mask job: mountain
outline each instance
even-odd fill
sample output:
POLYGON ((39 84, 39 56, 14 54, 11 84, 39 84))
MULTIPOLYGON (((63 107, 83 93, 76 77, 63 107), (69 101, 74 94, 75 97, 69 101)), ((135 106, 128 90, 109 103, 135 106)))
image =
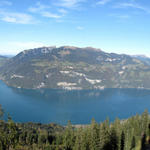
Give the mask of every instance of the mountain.
POLYGON ((0 55, 0 67, 6 63, 8 59, 7 57, 3 56, 0 55))
POLYGON ((132 57, 136 58, 140 60, 149 65, 150 65, 150 57, 148 57, 144 55, 133 55, 132 57))
POLYGON ((113 53, 107 53, 101 50, 90 47, 82 48, 67 46, 57 48, 55 47, 45 47, 26 50, 20 53, 14 57, 9 59, 9 61, 0 67, 0 78, 8 85, 13 87, 33 89, 42 88, 65 89, 71 90, 74 89, 93 89, 116 88, 150 88, 150 65, 149 65, 138 59, 127 55, 121 55, 113 53))

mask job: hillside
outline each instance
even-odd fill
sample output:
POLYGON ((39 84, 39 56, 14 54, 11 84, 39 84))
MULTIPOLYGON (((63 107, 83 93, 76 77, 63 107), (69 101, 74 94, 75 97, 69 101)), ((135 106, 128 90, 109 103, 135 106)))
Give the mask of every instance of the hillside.
POLYGON ((20 53, 16 56, 12 58, 0 68, 0 78, 6 83, 10 86, 21 88, 26 88, 33 89, 42 88, 65 89, 71 90, 72 89, 92 89, 115 88, 150 88, 150 66, 142 61, 136 58, 132 57, 128 55, 120 55, 113 53, 106 53, 99 49, 89 47, 85 48, 72 47, 68 46, 58 47, 60 48, 52 47, 45 47, 27 50, 20 53))
POLYGON ((4 65, 8 59, 7 57, 1 56, 0 57, 0 67, 4 65))
POLYGON ((148 57, 144 55, 133 55, 133 57, 138 59, 149 65, 150 65, 150 57, 148 57))

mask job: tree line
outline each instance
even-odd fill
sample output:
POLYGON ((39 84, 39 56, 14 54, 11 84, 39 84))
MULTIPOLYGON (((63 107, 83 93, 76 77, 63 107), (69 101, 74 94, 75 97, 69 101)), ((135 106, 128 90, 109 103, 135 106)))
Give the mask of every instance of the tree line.
POLYGON ((0 125, 0 150, 148 150, 150 141, 150 120, 149 115, 147 110, 141 115, 136 115, 130 118, 125 120, 121 120, 117 119, 113 122, 111 122, 107 119, 101 123, 97 123, 93 118, 90 125, 86 125, 79 127, 71 124, 71 122, 68 122, 68 125, 64 127, 56 124, 49 124, 31 123, 33 122, 27 123, 15 123, 9 116, 7 120, 8 121, 4 121, 2 117, 4 113, 0 105, 0 118, 1 116, 0 125))

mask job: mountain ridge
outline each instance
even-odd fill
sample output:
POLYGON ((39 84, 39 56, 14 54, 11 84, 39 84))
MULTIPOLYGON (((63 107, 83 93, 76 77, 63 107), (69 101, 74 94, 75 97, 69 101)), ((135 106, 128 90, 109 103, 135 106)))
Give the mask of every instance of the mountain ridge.
POLYGON ((146 64, 150 65, 150 57, 149 57, 145 55, 133 55, 132 57, 136 58, 142 61, 146 64))
POLYGON ((37 89, 42 88, 64 89, 69 90, 93 89, 116 88, 150 88, 150 66, 142 61, 129 55, 122 54, 108 53, 105 52, 100 49, 97 49, 90 47, 81 48, 69 46, 56 47, 54 46, 52 47, 44 47, 27 50, 21 52, 12 58, 9 59, 4 65, 0 67, 0 77, 4 82, 10 86, 20 88, 37 89))

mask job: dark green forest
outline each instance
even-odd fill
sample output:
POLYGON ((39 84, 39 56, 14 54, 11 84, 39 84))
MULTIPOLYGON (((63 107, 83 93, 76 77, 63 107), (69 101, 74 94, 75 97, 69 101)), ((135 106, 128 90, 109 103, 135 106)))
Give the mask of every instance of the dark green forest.
POLYGON ((27 123, 15 123, 8 114, 8 120, 4 122, 3 118, 4 112, 0 105, 0 114, 1 118, 0 123, 0 150, 148 150, 150 141, 150 118, 147 110, 141 115, 137 115, 125 120, 121 120, 117 119, 112 123, 108 119, 101 123, 97 123, 93 118, 90 125, 81 125, 79 126, 73 125, 69 121, 67 126, 62 126, 55 124, 49 124, 31 123, 33 122, 27 123))

